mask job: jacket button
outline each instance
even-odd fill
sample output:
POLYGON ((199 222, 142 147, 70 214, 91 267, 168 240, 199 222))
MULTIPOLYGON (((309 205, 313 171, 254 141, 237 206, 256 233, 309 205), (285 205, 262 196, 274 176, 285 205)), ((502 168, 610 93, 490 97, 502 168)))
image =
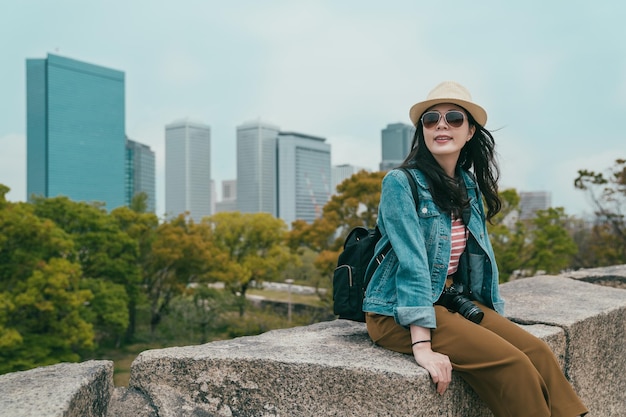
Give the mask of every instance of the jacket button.
POLYGON ((428 211, 426 207, 423 207, 421 210, 422 213, 424 214, 428 213, 426 212, 428 211))

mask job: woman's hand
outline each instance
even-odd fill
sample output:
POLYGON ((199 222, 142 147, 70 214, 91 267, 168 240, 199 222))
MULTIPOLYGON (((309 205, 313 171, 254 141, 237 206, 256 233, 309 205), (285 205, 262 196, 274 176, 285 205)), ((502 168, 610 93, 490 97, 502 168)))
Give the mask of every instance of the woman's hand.
POLYGON ((445 392, 451 382, 452 366, 449 358, 445 355, 432 351, 430 343, 420 343, 413 346, 413 351, 414 357, 417 363, 428 371, 433 381, 436 385, 437 392, 441 395, 445 392))

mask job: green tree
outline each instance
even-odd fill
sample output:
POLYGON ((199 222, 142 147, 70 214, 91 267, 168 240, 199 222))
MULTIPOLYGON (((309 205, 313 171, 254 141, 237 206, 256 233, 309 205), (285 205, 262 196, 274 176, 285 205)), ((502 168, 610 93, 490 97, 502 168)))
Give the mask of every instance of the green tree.
POLYGON ((592 268, 596 267, 620 264, 624 263, 623 256, 623 242, 618 235, 615 234, 611 225, 596 218, 594 223, 579 220, 573 228, 573 237, 578 247, 578 251, 574 258, 572 265, 573 269, 584 268, 592 268))
POLYGON ((386 173, 382 171, 372 172, 360 171, 345 180, 337 186, 337 192, 323 208, 323 217, 329 221, 335 228, 331 231, 333 235, 338 229, 342 235, 332 242, 331 249, 338 249, 349 231, 356 226, 374 227, 377 221, 378 209, 382 186, 382 179, 386 173))
POLYGON ((85 304, 93 298, 91 292, 80 288, 81 274, 80 265, 71 261, 75 252, 75 246, 69 235, 49 220, 41 219, 34 214, 32 205, 24 203, 9 203, 5 198, 8 188, 0 184, 0 373, 16 371, 59 362, 79 360, 81 352, 89 350, 93 347, 94 334, 91 324, 84 320, 81 314, 85 304))
POLYGON ((523 222, 517 220, 517 213, 519 213, 519 208, 520 198, 515 189, 508 189, 498 193, 502 202, 502 209, 492 220, 488 225, 488 231, 494 252, 496 261, 498 266, 500 283, 508 281, 514 272, 523 269, 525 260, 528 259, 527 230, 523 222))
POLYGON ((139 213, 147 213, 147 204, 148 196, 145 192, 141 192, 134 195, 131 200, 130 206, 129 208, 133 211, 139 213))
POLYGON ((192 291, 193 301, 193 305, 195 309, 194 323, 200 330, 200 338, 199 342, 202 344, 209 341, 209 335, 220 328, 224 325, 223 319, 226 313, 231 310, 233 304, 232 297, 229 293, 204 286, 198 286, 192 291))
POLYGON ((46 262, 53 257, 64 258, 73 258, 76 252, 74 243, 69 235, 55 225, 52 221, 38 218, 33 212, 31 205, 23 203, 7 203, 4 199, 4 195, 0 193, 0 246, 0 288, 10 290, 19 282, 32 274, 35 268, 42 260, 46 262))
POLYGON ((289 263, 284 270, 281 275, 280 281, 284 281, 288 279, 292 279, 296 282, 306 285, 317 287, 319 287, 321 277, 318 270, 315 268, 314 263, 317 253, 310 249, 305 247, 300 250, 298 254, 299 262, 289 263))
POLYGON ((80 360, 80 352, 93 349, 94 337, 92 325, 83 319, 81 312, 82 306, 92 298, 91 291, 80 289, 80 266, 65 259, 53 258, 49 262, 40 264, 28 278, 15 288, 13 295, 13 310, 11 314, 11 322, 23 339, 22 343, 2 353, 8 357, 11 368, 2 371, 10 371, 24 369, 67 361, 72 362, 80 360))
POLYGON ((542 270, 550 274, 555 274, 570 266, 573 257, 577 251, 577 246, 568 231, 568 224, 570 220, 563 208, 550 208, 538 211, 532 221, 533 227, 531 233, 532 243, 528 259, 525 265, 532 273, 542 270))
POLYGON ((144 283, 149 301, 151 316, 151 328, 152 334, 167 312, 171 302, 174 297, 183 293, 190 284, 209 282, 223 277, 228 264, 228 259, 225 253, 213 242, 211 229, 207 224, 195 223, 184 215, 180 215, 176 218, 159 225, 152 243, 150 256, 146 264, 144 283))
MULTIPOLYGON (((124 287, 129 302, 124 311, 127 323, 133 314, 131 310, 136 303, 139 292, 138 287, 141 283, 138 262, 138 242, 122 230, 116 218, 108 213, 99 205, 72 201, 66 197, 44 198, 38 197, 33 200, 34 211, 37 216, 51 220, 71 236, 77 253, 73 259, 80 263, 85 278, 105 280, 124 287)), ((126 329, 120 333, 112 334, 113 329, 119 329, 118 312, 105 313, 102 308, 117 310, 120 306, 106 293, 95 292, 92 306, 101 306, 100 313, 96 321, 98 335, 110 335, 110 341, 118 344, 126 329), (108 323, 107 319, 116 317, 114 322, 108 323)), ((109 290, 112 286, 104 285, 91 286, 91 290, 109 290)))
POLYGON ((96 343, 104 343, 108 342, 115 343, 116 348, 121 345, 121 337, 129 326, 129 315, 127 310, 129 302, 127 293, 123 285, 106 280, 90 278, 84 278, 81 282, 80 288, 87 289, 98 297, 93 297, 89 303, 83 315, 89 322, 93 324, 96 331, 95 338, 96 343))
POLYGON ((228 330, 229 324, 228 317, 230 312, 237 309, 236 301, 230 292, 212 288, 201 284, 188 289, 187 293, 181 297, 178 297, 172 304, 172 316, 176 318, 177 326, 180 328, 183 323, 187 326, 193 342, 202 344, 208 342, 219 333, 224 333, 228 330))
POLYGON ((589 266, 596 266, 626 263, 626 221, 624 212, 626 205, 626 159, 617 159, 613 165, 605 173, 586 170, 578 170, 578 176, 574 182, 575 187, 585 193, 591 202, 595 212, 595 221, 589 236, 592 241, 590 245, 591 249, 584 256, 584 265, 589 266))
POLYGON ((137 242, 121 230, 116 218, 110 215, 102 208, 95 204, 71 201, 66 197, 56 197, 54 198, 38 198, 34 199, 35 214, 40 217, 50 219, 65 231, 73 236, 78 252, 78 259, 86 276, 97 278, 104 278, 125 285, 136 285, 138 281, 138 273, 136 263, 138 249, 137 242))
POLYGON ((134 198, 131 207, 120 207, 115 209, 111 212, 111 216, 116 220, 121 230, 125 232, 133 239, 137 242, 138 250, 136 261, 137 270, 139 275, 138 285, 128 286, 126 290, 128 294, 128 326, 126 332, 126 340, 131 342, 135 334, 137 321, 137 307, 141 300, 146 298, 146 294, 141 290, 141 286, 149 282, 150 278, 145 274, 151 270, 150 266, 153 259, 152 254, 152 246, 156 239, 156 231, 160 221, 154 213, 148 213, 141 211, 145 203, 144 198, 145 194, 141 193, 134 198))
POLYGON ((501 282, 506 282, 515 274, 526 276, 534 274, 539 270, 551 273, 557 273, 570 266, 577 247, 570 233, 572 219, 566 215, 563 208, 551 208, 542 211, 538 211, 532 219, 522 221, 517 219, 519 209, 520 197, 514 189, 508 189, 499 193, 502 203, 502 211, 492 219, 492 223, 488 225, 489 234, 498 266, 501 282))
POLYGON ((247 290, 252 281, 259 283, 265 280, 276 280, 289 263, 297 262, 297 258, 291 254, 286 243, 286 226, 282 220, 274 217, 267 213, 243 214, 239 212, 224 212, 213 215, 205 220, 213 232, 213 239, 218 248, 225 252, 228 256, 229 261, 227 274, 221 274, 221 280, 232 293, 238 296, 241 317, 245 311, 245 298, 247 290))
POLYGON ((309 225, 303 221, 294 222, 288 238, 288 243, 292 250, 297 250, 304 246, 310 248, 318 254, 314 263, 321 275, 327 279, 326 286, 330 289, 330 278, 334 269, 345 238, 351 229, 357 226, 373 227, 376 223, 383 178, 386 172, 372 172, 361 171, 343 181, 337 188, 337 192, 323 208, 322 216, 309 225))

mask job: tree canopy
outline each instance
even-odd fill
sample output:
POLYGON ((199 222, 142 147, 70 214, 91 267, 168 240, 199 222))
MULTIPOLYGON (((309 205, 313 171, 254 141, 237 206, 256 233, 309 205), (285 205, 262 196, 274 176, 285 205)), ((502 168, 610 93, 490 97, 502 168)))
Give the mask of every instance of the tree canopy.
POLYGON ((288 264, 298 262, 297 258, 290 253, 289 249, 286 245, 287 229, 284 222, 267 213, 258 213, 222 212, 209 217, 206 221, 213 233, 213 238, 217 247, 227 255, 227 272, 219 276, 229 290, 240 298, 241 304, 240 314, 243 314, 243 309, 246 292, 252 281, 259 283, 266 280, 278 277, 288 264))
POLYGON ((42 219, 36 216, 31 205, 24 203, 8 203, 4 197, 5 193, 0 193, 0 373, 22 370, 63 361, 77 361, 80 357, 80 353, 93 348, 94 336, 92 325, 84 318, 83 307, 94 297, 90 291, 80 287, 82 272, 80 264, 74 261, 75 246, 70 236, 48 219, 42 219))
POLYGON ((586 251, 579 256, 579 260, 583 266, 596 265, 606 265, 626 263, 626 223, 625 219, 626 201, 626 159, 617 159, 612 166, 603 173, 584 169, 578 171, 578 176, 574 182, 574 186, 585 193, 590 201, 595 211, 595 221, 587 236, 586 251))
POLYGON ((144 285, 150 305, 151 319, 151 327, 153 331, 160 322, 163 315, 167 313, 170 303, 175 296, 182 294, 190 284, 210 282, 224 270, 226 263, 226 256, 212 240, 212 231, 206 224, 196 223, 186 215, 182 214, 168 222, 164 222, 157 227, 150 251, 150 255, 144 265, 144 285))
POLYGON ((349 231, 356 226, 374 227, 376 223, 382 183, 385 172, 373 172, 360 171, 337 186, 337 191, 323 208, 322 215, 311 224, 301 221, 294 222, 288 239, 289 245, 294 251, 304 245, 318 253, 315 265, 323 276, 330 277, 335 266, 344 240, 349 231))
POLYGON ((119 339, 125 334, 130 315, 129 306, 135 304, 141 277, 138 262, 138 242, 120 228, 118 221, 97 204, 73 201, 66 197, 58 197, 50 198, 36 197, 33 201, 34 212, 38 217, 51 220, 71 237, 76 250, 69 259, 79 263, 85 280, 80 280, 80 285, 91 290, 94 298, 91 307, 99 340, 106 340, 110 338, 112 342, 119 344, 119 339), (126 303, 123 310, 118 310, 120 305, 117 299, 108 293, 112 292, 120 294, 125 299, 130 299, 133 304, 126 303), (109 281, 109 284, 97 284, 90 280, 109 281))

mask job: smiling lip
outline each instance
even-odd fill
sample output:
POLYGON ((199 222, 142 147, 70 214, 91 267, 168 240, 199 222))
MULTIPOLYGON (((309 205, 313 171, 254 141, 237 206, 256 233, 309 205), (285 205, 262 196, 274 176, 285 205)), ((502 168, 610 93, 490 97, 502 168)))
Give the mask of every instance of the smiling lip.
POLYGON ((442 142, 452 140, 452 137, 448 136, 438 136, 433 139, 438 142, 442 142))

